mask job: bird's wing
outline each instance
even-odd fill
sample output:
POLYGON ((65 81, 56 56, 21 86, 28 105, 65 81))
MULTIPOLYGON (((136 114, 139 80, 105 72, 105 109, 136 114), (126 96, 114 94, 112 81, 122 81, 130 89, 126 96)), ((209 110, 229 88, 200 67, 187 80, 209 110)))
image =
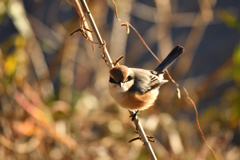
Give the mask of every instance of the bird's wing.
MULTIPOLYGON (((137 92, 141 94, 147 93, 149 91, 155 88, 160 86, 162 83, 159 78, 157 73, 155 74, 153 73, 156 73, 148 70, 137 69, 137 70, 141 70, 141 74, 135 74, 135 78, 133 86, 128 90, 131 92, 137 92)), ((136 73, 140 73, 138 72, 133 72, 136 73)))
POLYGON ((162 82, 160 80, 158 76, 159 75, 153 75, 149 78, 151 78, 150 83, 149 81, 150 90, 155 88, 161 85, 162 82))

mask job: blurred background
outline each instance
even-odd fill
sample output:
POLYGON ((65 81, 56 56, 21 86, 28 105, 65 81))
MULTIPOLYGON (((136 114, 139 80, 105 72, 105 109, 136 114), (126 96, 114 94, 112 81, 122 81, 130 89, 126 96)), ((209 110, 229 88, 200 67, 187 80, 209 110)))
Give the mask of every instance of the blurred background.
MULTIPOLYGON (((85 39, 81 33, 69 34, 80 27, 81 20, 70 0, 0 0, 0 159, 13 160, 23 159, 40 160, 44 159, 55 160, 71 159, 98 160, 122 160, 149 159, 146 149, 141 141, 127 142, 138 135, 134 132, 135 128, 129 117, 129 112, 117 105, 109 95, 108 86, 109 75, 107 66, 101 56, 102 51, 98 46, 85 39)), ((240 160, 240 35, 240 0, 235 0, 134 0, 116 1, 120 18, 131 23, 135 27, 152 50, 162 60, 176 44, 184 46, 185 52, 168 70, 176 82, 186 87, 190 96, 196 104, 199 112, 199 120, 207 141, 214 149, 219 159, 234 160, 240 160)), ((158 159, 179 160, 210 160, 214 159, 212 154, 204 143, 196 123, 194 108, 186 98, 186 94, 181 89, 181 100, 177 95, 176 87, 172 82, 162 85, 159 97, 154 106, 148 110, 140 112, 139 116, 146 133, 155 137, 156 143, 151 143, 158 159)), ((113 61, 123 54, 124 58, 120 63, 133 67, 139 67, 147 69, 153 69, 159 64, 146 48, 132 29, 128 35, 125 28, 116 19, 114 6, 111 0, 92 0, 87 2, 102 36, 106 43, 113 61)), ((93 41, 97 41, 93 35, 93 41)))

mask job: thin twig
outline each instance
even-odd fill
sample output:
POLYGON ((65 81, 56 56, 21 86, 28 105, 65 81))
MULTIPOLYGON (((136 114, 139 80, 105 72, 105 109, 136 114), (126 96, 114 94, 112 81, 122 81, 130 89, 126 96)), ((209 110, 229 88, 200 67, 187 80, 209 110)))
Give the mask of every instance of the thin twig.
POLYGON ((140 39, 144 45, 147 49, 158 62, 161 63, 161 62, 158 58, 149 47, 140 34, 135 27, 130 24, 130 23, 119 18, 117 9, 117 5, 115 1, 113 0, 112 1, 115 7, 115 12, 117 20, 123 24, 120 25, 125 26, 126 26, 127 30, 127 34, 129 34, 130 30, 129 27, 131 27, 140 39))
MULTIPOLYGON (((137 116, 136 116, 134 120, 134 122, 138 132, 139 132, 140 137, 144 143, 145 146, 147 150, 149 155, 151 158, 151 160, 157 160, 157 159, 150 143, 146 135, 140 122, 140 121, 137 116)), ((135 112, 130 110, 129 111, 132 116, 135 112)))
POLYGON ((100 46, 103 50, 103 53, 108 63, 109 68, 115 67, 114 66, 112 62, 111 58, 106 47, 106 45, 105 40, 104 42, 100 34, 95 22, 91 13, 85 0, 80 0, 81 4, 81 6, 82 6, 85 13, 86 13, 89 20, 89 21, 94 33, 95 33, 96 36, 100 46))
POLYGON ((90 30, 89 27, 88 23, 86 22, 86 18, 85 18, 83 9, 82 9, 80 4, 78 0, 72 0, 73 4, 76 9, 81 21, 80 22, 80 29, 82 29, 82 32, 81 32, 85 38, 86 38, 91 41, 93 41, 93 37, 92 35, 90 30), (88 32, 86 31, 90 31, 90 32, 88 32))
MULTIPOLYGON (((89 9, 85 0, 80 0, 82 6, 89 20, 91 26, 96 36, 100 46, 103 50, 103 54, 105 59, 108 63, 108 65, 110 69, 114 67, 114 65, 108 52, 105 41, 103 41, 103 40, 96 25, 92 15, 89 9)), ((137 115, 134 121, 136 128, 137 128, 140 135, 149 154, 152 160, 157 160, 157 159, 149 141, 138 118, 137 119, 137 115)), ((130 111, 129 109, 129 111, 131 115, 134 114, 134 111, 130 111)))

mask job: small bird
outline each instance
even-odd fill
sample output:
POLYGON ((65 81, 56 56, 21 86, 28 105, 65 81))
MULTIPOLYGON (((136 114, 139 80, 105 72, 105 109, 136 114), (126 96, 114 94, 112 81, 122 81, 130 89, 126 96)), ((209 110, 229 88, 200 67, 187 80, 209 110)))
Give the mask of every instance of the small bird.
POLYGON ((175 61, 182 52, 184 52, 184 48, 180 46, 176 46, 155 70, 148 70, 136 68, 129 68, 124 65, 117 65, 110 70, 109 89, 110 93, 113 98, 118 104, 124 108, 136 111, 134 115, 131 116, 133 121, 135 117, 139 110, 143 110, 148 108, 153 105, 153 104, 157 98, 159 91, 160 86, 169 81, 164 79, 163 75, 165 70, 175 61))

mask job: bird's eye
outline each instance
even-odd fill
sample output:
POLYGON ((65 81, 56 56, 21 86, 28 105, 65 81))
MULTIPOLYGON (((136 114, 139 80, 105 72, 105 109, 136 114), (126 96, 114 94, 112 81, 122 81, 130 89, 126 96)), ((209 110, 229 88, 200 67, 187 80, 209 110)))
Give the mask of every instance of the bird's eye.
POLYGON ((129 81, 133 79, 131 76, 128 76, 126 81, 129 81))
POLYGON ((111 77, 110 76, 109 82, 114 83, 118 83, 111 77))

